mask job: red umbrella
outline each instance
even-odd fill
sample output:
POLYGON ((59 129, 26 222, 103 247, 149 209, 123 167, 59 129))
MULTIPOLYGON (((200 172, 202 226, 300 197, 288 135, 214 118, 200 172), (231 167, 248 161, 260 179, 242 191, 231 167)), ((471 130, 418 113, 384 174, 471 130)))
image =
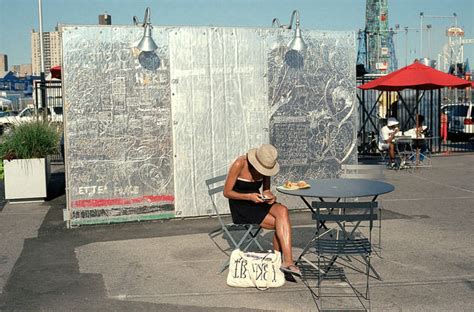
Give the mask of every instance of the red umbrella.
POLYGON ((52 78, 53 78, 61 79, 61 66, 54 66, 56 67, 52 67, 50 70, 52 78))
POLYGON ((407 88, 419 90, 426 90, 439 89, 445 87, 465 88, 471 86, 470 82, 445 73, 428 66, 427 66, 417 62, 382 77, 357 87, 365 90, 370 89, 374 89, 382 91, 399 91, 407 88))

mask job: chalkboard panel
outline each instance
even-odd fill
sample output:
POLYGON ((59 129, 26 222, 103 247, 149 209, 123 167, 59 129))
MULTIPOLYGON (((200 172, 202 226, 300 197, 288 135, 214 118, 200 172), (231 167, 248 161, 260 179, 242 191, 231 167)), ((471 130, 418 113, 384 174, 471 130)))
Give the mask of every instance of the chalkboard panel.
POLYGON ((275 30, 272 48, 268 55, 268 76, 270 120, 270 142, 278 148, 281 170, 275 178, 276 185, 282 183, 286 180, 296 180, 314 178, 333 177, 337 176, 343 161, 351 163, 356 161, 355 77, 355 37, 353 33, 304 31, 304 39, 308 46, 306 50, 299 52, 288 50, 285 43, 291 39, 284 30, 275 30))
POLYGON ((173 213, 174 204, 170 93, 169 82, 169 60, 166 31, 153 29, 153 36, 159 47, 155 53, 140 53, 134 46, 144 33, 140 27, 65 26, 63 30, 63 72, 65 107, 65 145, 67 164, 68 208, 87 211, 81 214, 76 211, 73 217, 81 218, 94 217, 110 217, 110 210, 123 215, 150 213, 156 215, 173 213))

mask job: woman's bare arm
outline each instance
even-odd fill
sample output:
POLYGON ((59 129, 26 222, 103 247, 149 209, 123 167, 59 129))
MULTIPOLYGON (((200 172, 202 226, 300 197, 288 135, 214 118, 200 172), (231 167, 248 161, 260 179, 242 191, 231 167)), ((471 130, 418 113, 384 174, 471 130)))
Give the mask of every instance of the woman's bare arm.
POLYGON ((271 198, 268 200, 267 199, 267 203, 272 204, 276 201, 276 196, 272 193, 270 189, 271 185, 271 178, 267 176, 264 176, 263 181, 263 193, 267 198, 271 198))

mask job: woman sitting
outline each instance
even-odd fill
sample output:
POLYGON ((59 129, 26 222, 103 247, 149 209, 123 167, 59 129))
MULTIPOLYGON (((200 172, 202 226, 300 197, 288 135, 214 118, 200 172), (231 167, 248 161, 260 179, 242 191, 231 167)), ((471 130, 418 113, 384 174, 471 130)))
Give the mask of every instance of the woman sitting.
POLYGON ((268 144, 264 144, 258 148, 250 149, 246 155, 239 156, 231 166, 226 181, 223 194, 229 201, 233 222, 237 224, 259 224, 262 228, 275 230, 273 241, 274 249, 283 253, 283 260, 281 270, 285 272, 301 276, 301 272, 293 261, 292 250, 292 242, 291 225, 287 207, 281 204, 276 202, 276 196, 270 191, 271 176, 275 175, 279 170, 279 165, 277 162, 277 151, 275 147, 268 144))

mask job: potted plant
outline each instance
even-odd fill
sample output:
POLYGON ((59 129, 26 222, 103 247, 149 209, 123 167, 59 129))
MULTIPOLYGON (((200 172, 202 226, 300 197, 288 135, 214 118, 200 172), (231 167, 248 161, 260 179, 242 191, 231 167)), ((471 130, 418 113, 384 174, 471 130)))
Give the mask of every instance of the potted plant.
POLYGON ((47 156, 58 151, 59 143, 59 134, 56 127, 49 123, 38 120, 22 123, 14 126, 9 134, 0 138, 0 156, 3 160, 4 172, 5 199, 15 200, 22 199, 44 199, 47 195, 47 184, 49 180, 50 172, 50 166, 47 156))

